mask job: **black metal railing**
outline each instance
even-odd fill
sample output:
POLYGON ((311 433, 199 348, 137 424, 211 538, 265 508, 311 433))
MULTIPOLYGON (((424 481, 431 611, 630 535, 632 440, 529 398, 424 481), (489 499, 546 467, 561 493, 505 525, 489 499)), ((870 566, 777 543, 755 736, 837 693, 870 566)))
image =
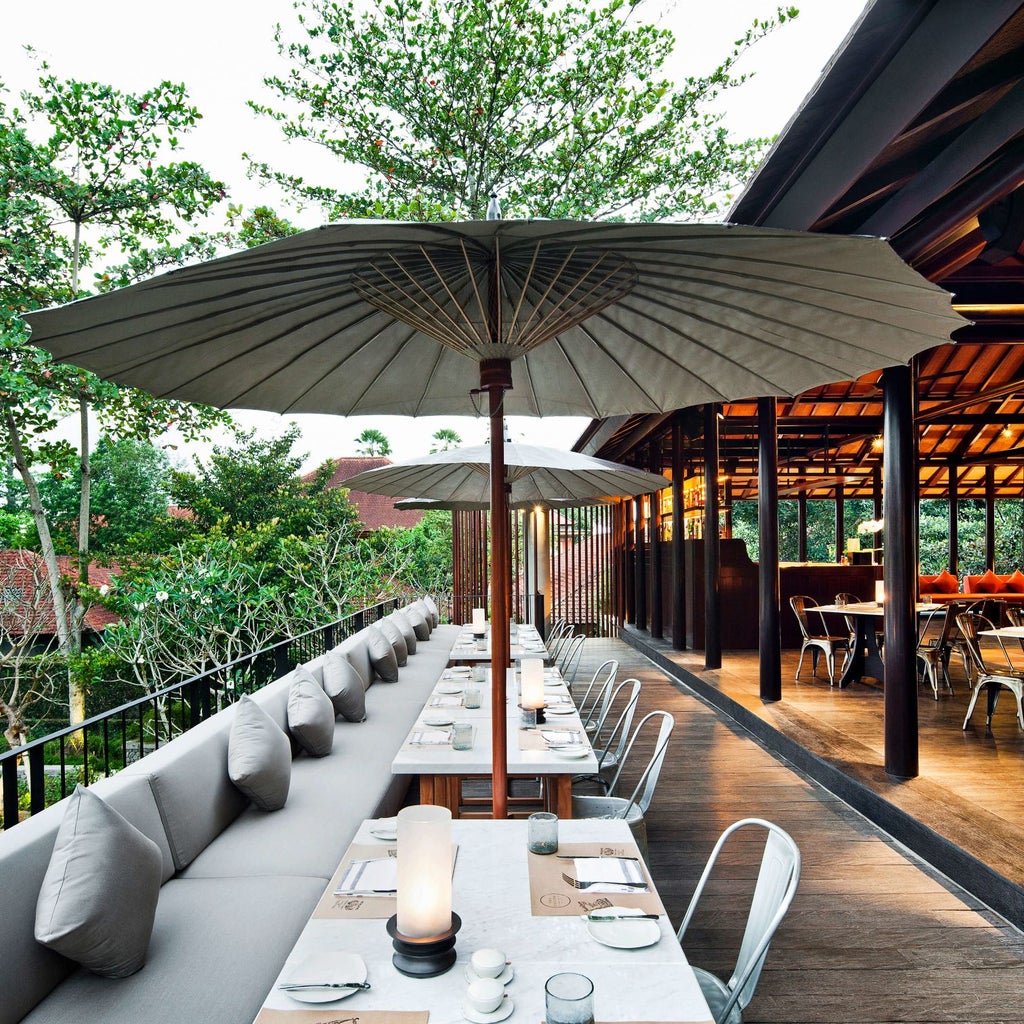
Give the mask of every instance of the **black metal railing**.
POLYGON ((0 754, 4 830, 17 823, 21 813, 19 775, 26 777, 29 799, 28 814, 35 814, 63 797, 79 782, 87 785, 97 778, 110 775, 201 722, 245 694, 252 693, 297 667, 327 652, 343 640, 402 604, 397 600, 384 601, 325 626, 318 627, 156 691, 0 754))

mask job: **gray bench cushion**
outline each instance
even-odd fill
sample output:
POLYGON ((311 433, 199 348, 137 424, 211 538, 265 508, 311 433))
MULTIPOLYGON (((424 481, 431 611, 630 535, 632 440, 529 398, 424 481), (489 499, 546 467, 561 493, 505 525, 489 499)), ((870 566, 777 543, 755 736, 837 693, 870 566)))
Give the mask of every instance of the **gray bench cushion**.
POLYGON ((225 1022, 244 1024, 253 1020, 325 885, 321 879, 280 876, 185 880, 176 877, 162 887, 147 965, 134 976, 113 981, 78 970, 25 1018, 26 1024, 88 1022, 107 1024, 183 1024, 187 1022, 225 1022))

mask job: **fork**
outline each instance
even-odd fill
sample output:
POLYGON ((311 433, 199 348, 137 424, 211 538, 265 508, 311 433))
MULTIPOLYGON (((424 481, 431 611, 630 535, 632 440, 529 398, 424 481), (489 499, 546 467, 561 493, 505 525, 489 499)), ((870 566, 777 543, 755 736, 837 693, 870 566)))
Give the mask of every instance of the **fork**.
POLYGON ((632 888, 640 888, 647 889, 648 885, 646 881, 593 880, 587 881, 581 881, 563 872, 562 877, 565 882, 577 889, 584 890, 596 885, 620 885, 632 888))

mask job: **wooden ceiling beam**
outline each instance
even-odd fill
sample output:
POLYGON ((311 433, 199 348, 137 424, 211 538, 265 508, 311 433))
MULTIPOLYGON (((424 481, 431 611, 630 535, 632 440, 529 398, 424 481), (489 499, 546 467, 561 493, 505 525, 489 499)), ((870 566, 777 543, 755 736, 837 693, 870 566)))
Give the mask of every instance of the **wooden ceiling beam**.
MULTIPOLYGON (((884 63, 852 109, 842 119, 772 209, 757 223, 786 228, 809 229, 865 174, 883 148, 897 138, 943 90, 950 81, 1019 7, 1017 0, 993 0, 983 5, 966 5, 958 0, 943 0, 930 6, 908 37, 884 63)), ((917 14, 927 5, 919 4, 907 9, 917 14)))

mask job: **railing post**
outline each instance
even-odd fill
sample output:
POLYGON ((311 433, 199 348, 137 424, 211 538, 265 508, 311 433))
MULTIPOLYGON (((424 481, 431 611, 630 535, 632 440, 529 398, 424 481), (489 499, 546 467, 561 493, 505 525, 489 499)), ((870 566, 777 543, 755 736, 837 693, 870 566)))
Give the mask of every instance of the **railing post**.
POLYGON ((3 799, 4 811, 3 822, 5 830, 12 828, 19 821, 18 790, 17 780, 18 776, 18 758, 12 756, 5 760, 2 765, 3 771, 3 799))
POLYGON ((277 646, 275 650, 275 667, 276 677, 279 678, 284 675, 289 671, 289 653, 287 644, 282 643, 277 646))
POLYGON ((31 749, 28 755, 28 776, 31 795, 30 800, 30 813, 35 814, 45 809, 45 796, 44 747, 40 745, 31 749))

